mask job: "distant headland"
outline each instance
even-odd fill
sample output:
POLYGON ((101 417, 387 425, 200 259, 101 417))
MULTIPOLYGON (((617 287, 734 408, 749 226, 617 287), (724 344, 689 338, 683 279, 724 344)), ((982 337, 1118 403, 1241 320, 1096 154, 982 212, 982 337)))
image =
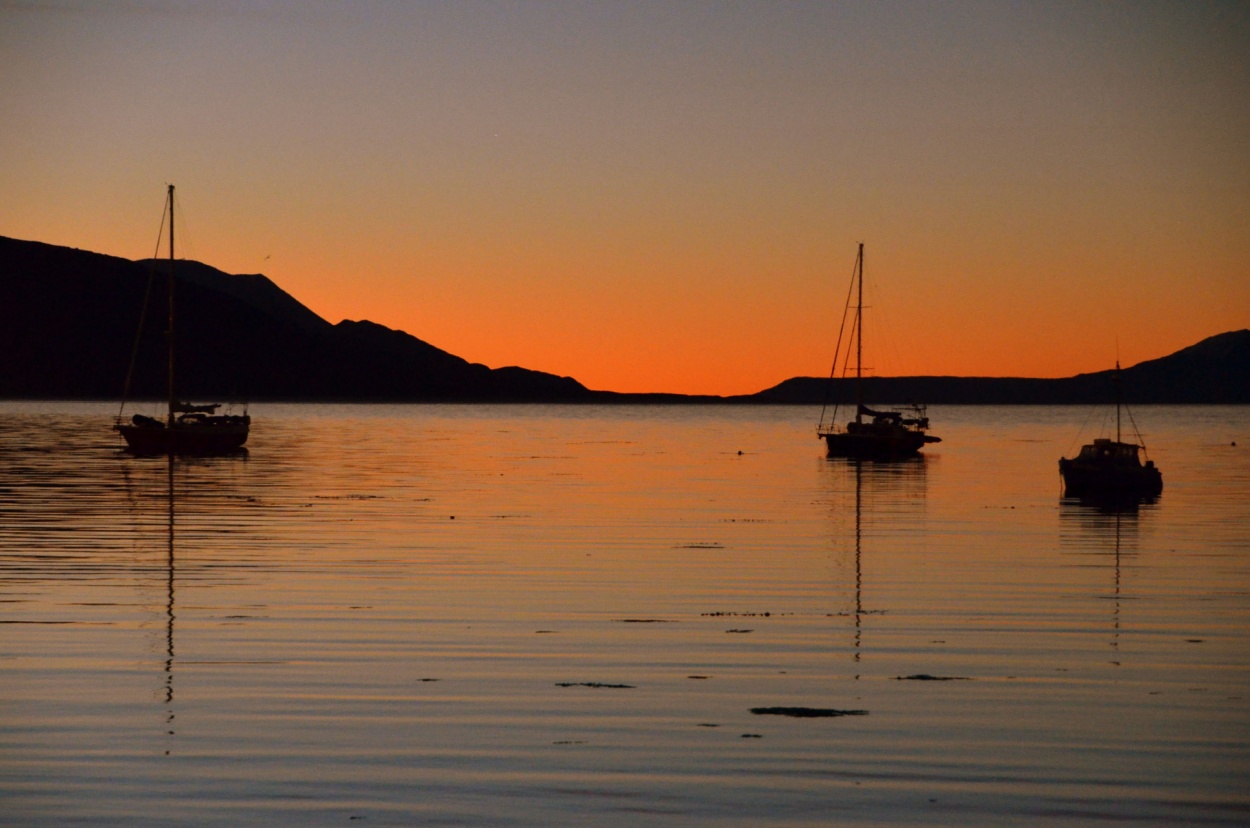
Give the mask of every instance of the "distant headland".
MULTIPOLYGON (((629 394, 588 389, 575 379, 518 367, 489 368, 452 355, 409 334, 367 321, 328 323, 263 275, 230 275, 198 262, 178 261, 179 375, 184 396, 216 399, 310 401, 816 404, 850 399, 850 381, 798 376, 754 394, 724 397, 671 394, 629 394)), ((116 399, 121 394, 149 284, 150 263, 0 236, 0 399, 116 399)), ((1250 329, 1215 335, 1173 354, 1123 369, 1123 398, 1130 403, 1250 404, 1250 329)), ((868 398, 884 403, 920 401, 931 404, 1087 404, 1111 400, 1111 370, 1060 379, 953 377, 875 377, 864 379, 868 398)), ((157 398, 164 396, 163 324, 151 313, 139 339, 131 396, 157 398)), ((163 279, 152 280, 149 307, 159 308, 167 301, 163 279)))

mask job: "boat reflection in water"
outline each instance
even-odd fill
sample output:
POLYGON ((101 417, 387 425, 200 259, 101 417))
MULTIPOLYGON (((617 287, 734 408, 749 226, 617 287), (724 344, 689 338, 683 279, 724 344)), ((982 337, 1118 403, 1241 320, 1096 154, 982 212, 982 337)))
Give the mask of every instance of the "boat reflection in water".
MULTIPOLYGON (((861 662, 865 617, 885 614, 886 610, 866 602, 864 546, 870 537, 884 547, 889 526, 906 512, 913 519, 915 511, 923 511, 926 493, 927 459, 920 455, 884 463, 852 458, 830 457, 824 465, 830 476, 831 516, 836 526, 835 541, 844 551, 837 559, 849 564, 850 573, 844 576, 851 584, 848 608, 834 612, 834 616, 852 618, 853 630, 851 658, 857 667, 861 662)), ((878 549, 887 554, 891 550, 878 549)))
POLYGON ((122 485, 132 524, 132 531, 148 540, 143 546, 160 555, 164 563, 149 565, 150 570, 160 572, 163 593, 155 608, 163 620, 158 659, 162 676, 161 700, 164 706, 164 735, 169 739, 163 752, 167 756, 171 754, 175 733, 175 668, 178 663, 176 644, 178 569, 178 518, 180 511, 185 525, 197 491, 202 494, 201 509, 207 508, 220 515, 221 499, 234 497, 215 472, 237 467, 234 459, 186 457, 167 452, 162 458, 124 460, 122 467, 122 485), (191 479, 196 470, 208 472, 196 480, 191 479))
MULTIPOLYGON (((167 494, 168 498, 166 604, 166 657, 164 662, 165 684, 164 700, 167 708, 167 734, 171 737, 175 735, 173 702, 174 698, 173 671, 175 654, 174 643, 175 608, 175 512, 174 477, 175 457, 173 453, 168 453, 166 459, 167 494)), ((169 755, 171 750, 166 749, 164 754, 169 755)))
POLYGON ((1107 568, 1112 571, 1110 582, 1111 591, 1103 596, 1111 602, 1111 665, 1120 666, 1119 642, 1121 629, 1121 603, 1133 597, 1124 595, 1123 571, 1138 554, 1139 517, 1144 513, 1148 514, 1151 509, 1141 510, 1141 501, 1124 501, 1117 505, 1106 501, 1099 503, 1082 502, 1076 499, 1066 499, 1060 505, 1060 541, 1067 554, 1089 556, 1088 561, 1079 565, 1107 568))
MULTIPOLYGON (((159 548, 163 554, 163 566, 152 565, 149 570, 162 572, 163 594, 158 605, 163 619, 160 660, 163 675, 162 698, 165 709, 165 732, 168 737, 174 737, 174 670, 175 658, 176 578, 175 529, 176 525, 175 468, 182 460, 171 453, 166 453, 162 461, 125 463, 122 467, 122 487, 132 524, 131 530, 141 536, 160 526, 159 542, 152 533, 147 536, 153 541, 148 548, 159 548), (162 468, 158 471, 154 465, 158 462, 162 468)), ((172 752, 169 745, 163 752, 168 756, 172 752)))

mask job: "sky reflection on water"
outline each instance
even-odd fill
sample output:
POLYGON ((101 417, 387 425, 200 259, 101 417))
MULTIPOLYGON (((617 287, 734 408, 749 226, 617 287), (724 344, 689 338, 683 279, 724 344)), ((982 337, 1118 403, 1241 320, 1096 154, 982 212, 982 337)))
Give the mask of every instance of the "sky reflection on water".
POLYGON ((859 464, 824 458, 807 409, 587 408, 416 406, 259 406, 248 457, 175 461, 124 456, 108 434, 108 405, 7 403, 0 447, 1 794, 13 824, 347 824, 561 824, 893 824, 919 821, 995 825, 1104 819, 1237 825, 1246 818, 1250 627, 1250 454, 1250 411, 1146 408, 1152 454, 1166 475, 1161 499, 1123 514, 1060 501, 1056 463, 1085 413, 1075 409, 936 408, 944 442, 910 464, 859 464), (754 715, 761 706, 868 711, 867 715, 827 718, 754 715))

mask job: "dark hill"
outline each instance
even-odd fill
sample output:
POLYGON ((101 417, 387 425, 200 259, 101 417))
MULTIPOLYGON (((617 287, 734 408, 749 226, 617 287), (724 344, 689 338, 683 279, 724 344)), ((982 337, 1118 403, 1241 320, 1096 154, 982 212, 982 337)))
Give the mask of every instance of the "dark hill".
MULTIPOLYGON (((725 398, 668 394, 622 394, 589 390, 571 378, 514 367, 492 369, 459 358, 406 333, 367 321, 328 323, 262 275, 230 275, 200 263, 180 259, 177 265, 177 373, 180 396, 203 399, 373 400, 386 401, 523 401, 638 403, 779 403, 812 404, 853 399, 851 381, 798 377, 756 394, 725 398)), ((140 340, 131 396, 158 398, 165 396, 164 341, 166 295, 165 261, 132 261, 75 249, 0 237, 0 398, 119 398, 146 294, 150 310, 140 340)), ((1217 335, 1172 355, 1133 366, 1122 371, 1124 400, 1134 403, 1250 403, 1250 329, 1217 335)), ((866 378, 865 398, 876 402, 1038 404, 1104 402, 1114 397, 1111 370, 1061 379, 941 377, 866 378)))
MULTIPOLYGON (((324 333, 331 325, 280 288, 264 275, 258 274, 229 275, 210 266, 192 260, 178 260, 177 271, 179 279, 240 299, 245 303, 274 317, 282 318, 294 325, 313 332, 324 333)), ((157 267, 162 274, 167 272, 168 260, 140 260, 136 263, 146 268, 157 267)))
MULTIPOLYGON (((329 324, 261 275, 232 276, 196 262, 177 262, 177 373, 179 395, 199 398, 436 401, 577 401, 591 396, 576 380, 519 368, 492 369, 466 361, 407 334, 366 321, 329 324)), ((0 237, 0 398, 119 398, 150 280, 149 310, 139 343, 132 396, 164 397, 164 325, 168 296, 163 262, 136 262, 80 250, 0 237)))
MULTIPOLYGON (((1140 363, 1123 372, 1124 394, 1129 401, 1154 401, 1212 403, 1250 403, 1250 330, 1243 329, 1213 336, 1165 357, 1140 363)), ((1093 376, 1106 377, 1105 372, 1093 376)))
MULTIPOLYGON (((1125 403, 1250 403, 1250 329, 1215 335, 1166 357, 1140 363, 1121 371, 1121 387, 1125 403)), ((864 398, 885 404, 916 402, 931 404, 1093 404, 1115 400, 1114 369, 1059 379, 952 377, 873 377, 864 379, 864 398)), ((825 401, 845 403, 854 399, 853 380, 797 377, 745 398, 752 401, 819 405, 825 401)))

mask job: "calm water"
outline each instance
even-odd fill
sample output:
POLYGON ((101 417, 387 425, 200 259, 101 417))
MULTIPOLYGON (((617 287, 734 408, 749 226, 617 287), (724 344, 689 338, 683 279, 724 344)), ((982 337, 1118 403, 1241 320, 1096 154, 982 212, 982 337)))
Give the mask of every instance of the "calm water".
POLYGON ((1166 481, 1159 501, 1121 515, 1061 501, 1056 459, 1092 436, 1087 408, 932 408, 935 431, 946 439, 922 461, 878 466, 826 460, 813 430, 818 411, 803 408, 342 406, 256 406, 248 457, 178 461, 127 457, 108 430, 113 405, 0 403, 0 822, 6 825, 1011 825, 1116 823, 1246 825, 1250 816, 1250 408, 1145 407, 1134 412, 1166 481), (802 717, 751 712, 772 707, 854 711, 857 715, 802 717))

